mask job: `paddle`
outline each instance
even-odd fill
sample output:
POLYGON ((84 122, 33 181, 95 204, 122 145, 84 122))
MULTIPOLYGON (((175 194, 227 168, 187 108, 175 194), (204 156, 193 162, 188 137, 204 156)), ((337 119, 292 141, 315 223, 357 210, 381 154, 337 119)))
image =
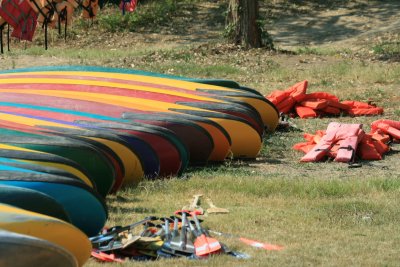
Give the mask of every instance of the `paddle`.
MULTIPOLYGON (((194 243, 195 250, 195 254, 198 256, 203 256, 208 255, 212 253, 220 252, 222 247, 218 240, 209 236, 208 237, 205 230, 201 227, 198 217, 197 219, 196 211, 190 213, 192 217, 194 220, 197 230, 192 226, 191 231, 192 229, 192 233, 196 236, 194 243)), ((186 211, 182 211, 183 214, 186 211)), ((191 227, 191 224, 189 224, 189 227, 191 227)))
POLYGON ((178 227, 178 219, 179 218, 175 217, 175 221, 176 223, 174 227, 174 233, 171 242, 171 247, 175 252, 175 254, 178 253, 182 256, 191 256, 194 252, 194 248, 193 250, 187 249, 186 244, 187 239, 186 234, 186 225, 185 227, 186 221, 186 216, 188 216, 184 213, 182 213, 182 217, 181 230, 179 234, 178 227))
POLYGON ((170 231, 170 218, 165 218, 164 225, 164 231, 165 233, 164 242, 160 249, 157 251, 157 255, 162 256, 160 257, 165 257, 169 258, 174 256, 173 252, 174 252, 171 247, 171 236, 172 238, 170 231))
POLYGON ((260 248, 267 250, 283 250, 284 248, 283 246, 277 245, 261 242, 254 240, 248 239, 243 237, 237 236, 230 234, 223 233, 211 230, 208 231, 221 236, 224 236, 237 239, 244 243, 253 247, 260 248))
POLYGON ((183 234, 182 231, 180 235, 178 226, 179 224, 179 219, 176 215, 174 218, 174 228, 171 234, 169 234, 169 223, 167 219, 165 223, 166 225, 165 227, 168 232, 168 235, 166 232, 166 236, 170 238, 165 239, 164 243, 158 253, 159 256, 166 257, 168 253, 169 254, 175 256, 181 256, 188 257, 192 255, 194 253, 191 253, 186 250, 185 237, 181 235, 183 234), (167 225, 168 222, 168 227, 167 225))
POLYGON ((114 228, 110 231, 104 234, 102 234, 92 237, 89 238, 94 248, 101 246, 102 243, 111 241, 111 240, 115 239, 118 235, 120 233, 124 231, 130 230, 135 227, 151 221, 153 220, 157 220, 159 218, 154 216, 149 216, 142 220, 132 224, 122 227, 116 227, 114 228))

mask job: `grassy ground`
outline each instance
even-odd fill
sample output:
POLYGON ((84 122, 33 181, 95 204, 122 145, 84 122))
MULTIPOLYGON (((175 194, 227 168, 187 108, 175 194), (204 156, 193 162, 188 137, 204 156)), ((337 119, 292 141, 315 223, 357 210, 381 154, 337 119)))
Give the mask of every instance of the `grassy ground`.
MULTIPOLYGON (((302 154, 292 149, 293 144, 303 141, 302 134, 325 128, 332 121, 362 123, 368 132, 371 121, 380 118, 400 120, 399 94, 400 78, 400 65, 395 61, 399 51, 397 40, 383 34, 381 39, 365 43, 360 51, 333 46, 309 47, 299 46, 288 52, 271 52, 261 49, 244 51, 234 46, 225 44, 217 34, 205 41, 194 38, 200 33, 185 36, 173 33, 159 33, 155 36, 147 33, 132 33, 96 35, 96 25, 86 31, 86 37, 78 32, 75 41, 55 41, 45 53, 42 47, 31 45, 25 50, 16 49, 2 57, 1 69, 39 65, 80 64, 132 68, 195 77, 232 79, 266 94, 275 89, 284 89, 302 80, 309 80, 309 92, 322 90, 335 94, 342 100, 372 101, 385 108, 385 115, 378 117, 346 117, 303 120, 297 119, 290 120, 299 130, 279 132, 266 136, 260 157, 254 161, 227 161, 222 165, 190 169, 182 179, 174 178, 158 181, 145 181, 136 188, 128 188, 108 198, 110 210, 109 226, 129 224, 151 214, 158 215, 170 215, 174 211, 188 204, 193 194, 202 193, 210 197, 216 205, 230 210, 230 214, 207 216, 204 223, 209 228, 285 246, 284 251, 270 252, 247 247, 231 239, 223 239, 230 247, 251 254, 251 259, 239 260, 226 256, 217 256, 204 261, 190 261, 183 259, 148 262, 131 262, 120 265, 135 266, 143 265, 150 266, 224 266, 228 265, 253 266, 346 266, 397 266, 400 261, 400 210, 398 204, 400 194, 399 145, 395 145, 383 161, 363 162, 363 167, 352 169, 343 164, 333 162, 310 164, 302 164, 298 162, 302 154), (187 43, 176 41, 187 37, 187 43)), ((196 16, 202 16, 202 7, 216 8, 201 1, 196 2, 196 16)), ((304 6, 298 6, 298 1, 289 1, 292 12, 304 10, 304 6)), ((86 266, 105 266, 92 260, 86 266)), ((328 1, 340 5, 347 1, 328 1)))

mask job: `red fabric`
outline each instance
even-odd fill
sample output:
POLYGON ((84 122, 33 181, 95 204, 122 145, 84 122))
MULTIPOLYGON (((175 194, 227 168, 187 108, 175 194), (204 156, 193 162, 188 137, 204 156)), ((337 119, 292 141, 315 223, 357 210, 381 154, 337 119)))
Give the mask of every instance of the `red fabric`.
POLYGON ((269 100, 275 105, 281 102, 290 95, 289 92, 282 91, 278 90, 274 91, 268 95, 264 96, 269 100))
POLYGON ((390 137, 389 135, 379 131, 377 131, 372 133, 372 139, 377 140, 375 141, 379 141, 383 143, 388 143, 390 141, 390 137))
POLYGON ((305 101, 302 101, 300 104, 300 105, 306 107, 308 107, 314 110, 317 110, 326 108, 328 105, 329 104, 327 100, 323 99, 309 99, 305 101))
POLYGON ((368 135, 366 135, 362 140, 359 145, 359 147, 357 151, 357 154, 361 159, 366 160, 381 160, 382 158, 382 154, 378 152, 375 146, 372 141, 372 138, 368 137, 368 135))
POLYGON ((0 16, 14 29, 11 36, 24 40, 32 41, 34 33, 36 28, 37 22, 37 15, 27 0, 3 0, 1 3, 0 12, 0 16))
POLYGON ((308 81, 305 80, 294 85, 286 90, 287 91, 289 92, 291 97, 292 97, 298 102, 302 101, 305 97, 308 84, 308 81))
POLYGON ((290 111, 294 108, 293 107, 296 102, 295 99, 289 96, 289 97, 280 102, 276 104, 276 106, 280 113, 281 112, 286 113, 286 114, 291 112, 290 111))
MULTIPOLYGON (((366 134, 362 133, 360 137, 360 141, 358 145, 356 150, 357 156, 363 160, 381 160, 384 154, 390 151, 390 147, 384 143, 391 139, 386 134, 379 133, 379 129, 374 133, 366 134)), ((293 146, 293 149, 301 151, 306 154, 313 150, 317 144, 321 141, 321 138, 327 133, 323 130, 319 130, 314 134, 305 133, 303 136, 307 142, 298 143, 293 146)), ((336 143, 330 147, 329 151, 325 151, 324 156, 335 159, 340 151, 341 144, 336 143)))
POLYGON ((325 113, 334 115, 338 115, 342 112, 341 111, 339 108, 333 107, 329 105, 328 106, 320 110, 323 111, 325 113))
POLYGON ((329 100, 337 102, 339 102, 339 99, 334 95, 330 94, 326 92, 312 92, 314 93, 310 93, 306 94, 304 100, 313 99, 322 99, 329 100))
POLYGON ((383 108, 379 107, 376 107, 376 105, 364 102, 356 101, 342 101, 341 103, 350 107, 351 108, 347 111, 349 115, 355 116, 370 115, 378 115, 383 114, 383 108))
POLYGON ((339 98, 332 94, 325 92, 320 92, 306 93, 308 82, 305 80, 294 85, 285 90, 276 90, 264 96, 275 105, 280 112, 288 114, 295 112, 300 118, 308 118, 326 115, 327 116, 332 115, 347 114, 352 116, 375 115, 383 114, 383 108, 377 106, 373 104, 359 101, 347 101, 339 102, 339 98), (315 115, 309 110, 301 108, 299 110, 296 106, 301 106, 310 108, 314 110, 315 115), (297 111, 303 112, 300 115, 297 111))
POLYGON ((132 0, 128 1, 124 0, 121 0, 119 7, 122 10, 126 12, 134 12, 134 11, 136 8, 137 4, 137 0, 132 0))
POLYGON ((297 114, 300 118, 313 118, 317 117, 317 113, 311 108, 303 106, 297 106, 296 105, 295 110, 297 114))
POLYGON ((377 126, 382 123, 388 125, 392 127, 400 130, 400 121, 389 120, 385 119, 379 119, 381 120, 377 120, 371 123, 371 127, 372 131, 375 131, 380 128, 377 126))

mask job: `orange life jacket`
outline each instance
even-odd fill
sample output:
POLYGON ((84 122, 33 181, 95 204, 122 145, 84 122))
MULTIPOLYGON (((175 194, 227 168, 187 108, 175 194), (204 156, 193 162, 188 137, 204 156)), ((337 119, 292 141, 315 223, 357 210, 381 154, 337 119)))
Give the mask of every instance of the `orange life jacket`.
POLYGON ((314 148, 301 158, 301 162, 316 162, 321 160, 330 153, 334 145, 338 142, 337 152, 335 157, 335 161, 344 162, 349 162, 354 160, 355 153, 359 142, 364 134, 361 124, 343 124, 335 122, 331 122, 328 126, 325 135, 321 139, 314 147, 314 148))
POLYGON ((376 107, 376 105, 370 104, 365 102, 355 101, 342 101, 341 103, 350 107, 347 111, 349 115, 355 116, 370 115, 378 115, 383 114, 383 108, 380 107, 376 107))
POLYGON ((392 120, 380 119, 382 120, 378 120, 371 123, 371 131, 373 132, 380 131, 391 136, 392 138, 396 139, 400 139, 400 121, 396 121, 392 120))
POLYGON ((322 99, 307 99, 309 100, 302 101, 300 104, 301 106, 308 107, 314 110, 318 110, 326 108, 329 104, 328 100, 322 99))
POLYGON ((300 118, 313 118, 317 117, 317 113, 312 108, 304 106, 297 105, 296 107, 295 105, 295 110, 297 114, 300 118))
POLYGON ((269 94, 264 96, 275 105, 279 111, 279 112, 286 113, 286 114, 291 112, 294 107, 296 103, 300 102, 305 98, 308 82, 306 81, 302 81, 285 90, 276 90, 269 94))
POLYGON ((291 87, 286 90, 287 91, 289 92, 291 97, 292 97, 297 101, 295 102, 299 102, 303 101, 306 96, 306 92, 308 84, 308 82, 309 81, 305 80, 304 81, 297 83, 291 87))

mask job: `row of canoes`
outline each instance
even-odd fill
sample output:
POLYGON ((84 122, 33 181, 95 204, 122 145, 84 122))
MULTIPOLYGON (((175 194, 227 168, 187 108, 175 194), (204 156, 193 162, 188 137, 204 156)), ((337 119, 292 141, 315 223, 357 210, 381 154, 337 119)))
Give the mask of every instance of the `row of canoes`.
POLYGON ((203 165, 209 162, 221 162, 228 158, 256 158, 261 148, 263 135, 274 131, 278 123, 278 113, 274 105, 255 90, 242 87, 234 82, 222 80, 197 80, 132 70, 73 66, 20 69, 0 72, 0 193, 0 214, 0 228, 7 230, 0 233, 8 238, 1 238, 0 247, 19 243, 32 253, 47 250, 67 266, 82 265, 89 256, 91 247, 86 238, 98 233, 107 221, 107 210, 104 200, 107 194, 115 192, 123 186, 135 186, 142 180, 181 175, 189 165, 203 165))

